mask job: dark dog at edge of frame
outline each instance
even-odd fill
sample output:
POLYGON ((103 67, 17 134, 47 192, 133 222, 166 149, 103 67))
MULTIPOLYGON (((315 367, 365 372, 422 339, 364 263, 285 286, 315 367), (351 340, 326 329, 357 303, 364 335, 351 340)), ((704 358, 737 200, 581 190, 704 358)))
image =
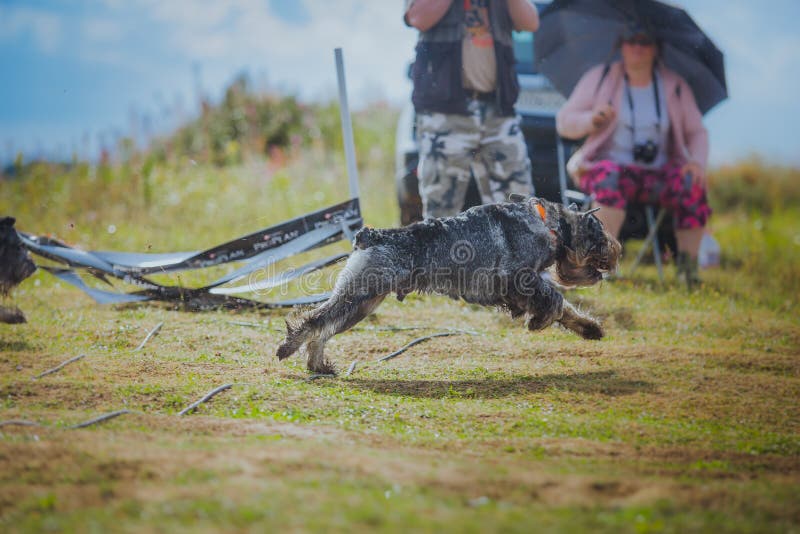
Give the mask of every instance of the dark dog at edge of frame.
MULTIPOLYGON (((36 268, 28 253, 14 227, 16 221, 13 217, 5 216, 0 216, 0 296, 7 296, 14 287, 33 274, 36 268)), ((24 314, 16 307, 8 307, 0 305, 0 323, 16 324, 26 322, 24 314)))

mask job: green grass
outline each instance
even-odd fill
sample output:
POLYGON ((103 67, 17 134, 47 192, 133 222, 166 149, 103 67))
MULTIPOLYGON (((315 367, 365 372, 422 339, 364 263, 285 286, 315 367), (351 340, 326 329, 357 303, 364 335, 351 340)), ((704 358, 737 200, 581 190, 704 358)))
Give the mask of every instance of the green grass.
MULTIPOLYGON (((103 307, 40 271, 22 284, 11 299, 29 316, 26 326, 0 326, 0 420, 29 419, 43 427, 0 427, 0 529, 5 532, 355 531, 554 532, 791 532, 800 527, 797 493, 800 467, 800 322, 797 315, 800 210, 787 203, 769 210, 719 203, 713 225, 723 250, 723 268, 703 272, 704 285, 691 294, 676 283, 671 268, 662 287, 651 265, 615 281, 569 293, 569 298, 602 319, 608 334, 601 342, 584 341, 556 327, 534 334, 497 312, 437 297, 411 295, 402 304, 390 299, 357 328, 332 339, 328 351, 341 370, 358 361, 354 375, 310 382, 299 358, 277 363, 273 353, 282 336, 283 312, 181 312, 162 305, 103 307), (373 361, 421 335, 452 327, 473 330, 479 335, 436 338, 382 364, 373 361), (211 389, 225 383, 235 384, 187 417, 176 413, 211 389), (67 427, 123 407, 135 412, 80 431, 67 427), (86 357, 38 381, 31 377, 79 353, 86 357), (163 321, 163 329, 139 352, 133 350, 154 326, 163 321), (396 326, 419 326, 421 330, 387 331, 396 326)), ((177 163, 152 168, 146 196, 134 169, 98 172, 79 168, 62 175, 40 165, 23 179, 0 183, 0 212, 16 215, 20 230, 52 234, 85 248, 152 251, 197 250, 346 198, 343 159, 337 154, 311 148, 284 168, 257 159, 223 169, 177 163)), ((372 226, 391 226, 396 219, 391 147, 372 123, 358 143, 365 221, 372 226)), ((199 285, 223 270, 161 277, 167 281, 199 285)), ((633 254, 625 254, 623 276, 633 254)))

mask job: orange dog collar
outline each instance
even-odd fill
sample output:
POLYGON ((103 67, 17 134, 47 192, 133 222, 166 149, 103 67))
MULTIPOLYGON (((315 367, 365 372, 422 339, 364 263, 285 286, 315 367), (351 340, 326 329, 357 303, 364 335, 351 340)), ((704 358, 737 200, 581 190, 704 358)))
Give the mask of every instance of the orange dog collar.
POLYGON ((535 206, 538 213, 543 221, 546 221, 546 211, 544 207, 540 204, 536 202, 535 206))

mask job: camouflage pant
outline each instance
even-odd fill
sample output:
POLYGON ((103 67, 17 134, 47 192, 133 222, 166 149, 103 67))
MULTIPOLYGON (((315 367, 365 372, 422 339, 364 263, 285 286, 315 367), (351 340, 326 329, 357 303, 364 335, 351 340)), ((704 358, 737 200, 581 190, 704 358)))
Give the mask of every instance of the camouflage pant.
POLYGON ((510 192, 533 196, 534 192, 531 175, 531 166, 518 117, 498 116, 494 103, 475 100, 468 100, 469 115, 462 115, 435 113, 423 113, 418 115, 417 126, 420 143, 420 154, 418 172, 420 193, 423 203, 423 217, 428 218, 454 215, 462 210, 469 181, 475 176, 483 203, 506 201, 510 192))

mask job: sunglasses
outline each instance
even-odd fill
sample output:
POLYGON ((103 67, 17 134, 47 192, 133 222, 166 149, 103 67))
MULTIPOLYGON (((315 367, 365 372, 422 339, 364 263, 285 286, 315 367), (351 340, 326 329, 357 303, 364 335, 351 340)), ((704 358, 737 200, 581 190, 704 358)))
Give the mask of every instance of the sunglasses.
POLYGON ((623 42, 630 45, 649 46, 653 46, 655 43, 654 39, 650 37, 642 35, 640 35, 624 40, 623 42))

